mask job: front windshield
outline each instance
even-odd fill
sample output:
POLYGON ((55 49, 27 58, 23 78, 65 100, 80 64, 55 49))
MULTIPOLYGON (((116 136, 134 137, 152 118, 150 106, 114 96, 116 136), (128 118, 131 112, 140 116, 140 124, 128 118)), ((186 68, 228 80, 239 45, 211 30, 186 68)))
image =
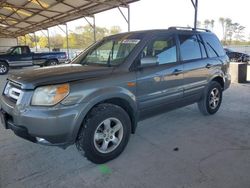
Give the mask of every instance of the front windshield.
POLYGON ((13 51, 14 47, 9 48, 6 52, 7 53, 11 53, 13 51))
POLYGON ((131 38, 131 36, 120 37, 122 38, 108 39, 104 40, 99 43, 84 56, 84 57, 79 60, 81 61, 75 61, 75 63, 79 63, 83 65, 96 65, 111 66, 115 66, 120 64, 125 60, 135 47, 140 41, 140 39, 136 38, 131 38))

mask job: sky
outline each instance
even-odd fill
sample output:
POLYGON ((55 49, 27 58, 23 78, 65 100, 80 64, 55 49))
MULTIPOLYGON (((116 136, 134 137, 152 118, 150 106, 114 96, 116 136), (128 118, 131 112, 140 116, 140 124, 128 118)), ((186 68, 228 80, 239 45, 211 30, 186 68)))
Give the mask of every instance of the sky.
MULTIPOLYGON (((131 31, 150 29, 162 29, 167 28, 171 26, 193 26, 194 18, 194 9, 192 4, 190 0, 141 0, 138 2, 133 3, 130 5, 131 13, 131 31)), ((199 5, 198 20, 203 22, 206 19, 211 19, 215 20, 215 26, 213 32, 215 32, 219 38, 222 38, 222 30, 221 26, 218 21, 220 17, 226 17, 231 18, 233 22, 237 22, 246 27, 245 32, 247 39, 249 39, 250 33, 250 26, 249 15, 250 1, 248 0, 199 0, 199 5)), ((127 32, 127 24, 118 9, 113 9, 96 15, 96 25, 102 27, 106 27, 108 28, 112 26, 117 25, 121 27, 123 32, 127 32)), ((84 19, 80 19, 68 23, 69 28, 73 31, 76 26, 86 25, 87 23, 84 19)), ((51 30, 52 34, 61 31, 52 28, 51 30)), ((127 14, 126 9, 122 9, 126 15, 127 14)))

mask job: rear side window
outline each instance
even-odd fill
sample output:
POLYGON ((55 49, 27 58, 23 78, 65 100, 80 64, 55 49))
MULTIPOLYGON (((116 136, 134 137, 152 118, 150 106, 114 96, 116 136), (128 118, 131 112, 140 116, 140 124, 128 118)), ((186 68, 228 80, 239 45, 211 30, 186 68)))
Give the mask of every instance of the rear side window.
POLYGON ((207 51, 208 51, 209 57, 215 57, 224 56, 225 54, 225 52, 220 42, 216 36, 209 34, 203 34, 202 37, 206 45, 207 51))
POLYGON ((202 57, 200 46, 199 42, 196 35, 181 35, 179 36, 180 44, 180 49, 182 60, 185 61, 199 59, 203 58, 202 57))

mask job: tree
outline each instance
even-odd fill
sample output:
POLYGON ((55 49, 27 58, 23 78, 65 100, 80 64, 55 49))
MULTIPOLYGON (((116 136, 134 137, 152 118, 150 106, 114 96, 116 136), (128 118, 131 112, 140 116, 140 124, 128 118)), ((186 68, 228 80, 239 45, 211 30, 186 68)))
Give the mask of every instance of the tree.
MULTIPOLYGON (((68 36, 69 48, 82 49, 84 49, 91 45, 94 41, 94 36, 93 29, 91 26, 87 25, 88 26, 80 26, 76 27, 74 31, 70 31, 69 35, 68 36)), ((96 27, 96 36, 97 40, 99 40, 106 36, 113 34, 117 34, 117 33, 121 32, 121 28, 118 26, 113 26, 109 29, 108 29, 104 27, 96 27)), ((54 35, 50 36, 50 42, 51 48, 66 48, 67 46, 67 40, 66 36, 63 36, 59 34, 54 35)), ((48 46, 48 41, 47 37, 43 36, 38 36, 36 37, 37 43, 41 48, 47 48, 48 46)), ((27 35, 26 38, 26 42, 30 47, 34 47, 35 45, 35 40, 33 35, 27 35)), ((25 43, 24 37, 19 37, 20 44, 24 45, 25 43)))
POLYGON ((211 22, 209 21, 211 20, 206 19, 204 22, 204 26, 207 30, 209 27, 211 22))
POLYGON ((109 32, 111 35, 116 34, 121 32, 121 30, 120 26, 113 26, 110 28, 110 32, 109 32))
POLYGON ((208 29, 213 30, 215 21, 213 19, 211 20, 207 19, 203 21, 205 22, 203 24, 205 29, 208 29))
POLYGON ((221 17, 219 19, 220 24, 221 23, 223 34, 223 40, 226 41, 225 27, 225 18, 221 17))
POLYGON ((211 29, 213 30, 214 28, 215 20, 212 19, 210 22, 211 29))
POLYGON ((47 37, 41 36, 39 38, 38 44, 40 47, 41 48, 48 48, 48 41, 47 37))
POLYGON ((245 28, 245 27, 236 22, 235 24, 232 20, 233 19, 227 18, 222 18, 222 16, 219 20, 222 26, 223 34, 223 40, 224 44, 231 44, 234 38, 237 41, 242 41, 244 37, 243 32, 245 28))
POLYGON ((62 48, 63 46, 64 40, 65 38, 59 34, 56 34, 56 35, 50 38, 50 43, 52 48, 62 48))
POLYGON ((245 27, 239 24, 236 26, 235 32, 235 36, 234 36, 237 42, 238 41, 244 41, 244 34, 243 33, 245 29, 245 27))

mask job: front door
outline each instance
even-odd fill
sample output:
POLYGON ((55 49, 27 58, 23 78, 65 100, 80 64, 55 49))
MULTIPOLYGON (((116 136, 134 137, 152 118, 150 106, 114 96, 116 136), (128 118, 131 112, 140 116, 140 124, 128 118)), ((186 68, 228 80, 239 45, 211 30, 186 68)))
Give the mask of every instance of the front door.
POLYGON ((167 108, 167 104, 175 102, 183 97, 183 86, 182 88, 183 80, 183 73, 182 75, 183 66, 178 60, 177 56, 177 52, 176 39, 175 35, 165 35, 163 34, 154 38, 144 49, 140 55, 141 63, 143 63, 142 58, 153 58, 157 59, 157 64, 152 66, 147 67, 142 64, 140 65, 142 68, 137 71, 137 98, 139 106, 142 111, 152 110, 158 107, 163 106, 167 108))
POLYGON ((11 55, 8 59, 10 66, 17 67, 28 66, 32 66, 33 64, 32 57, 32 53, 29 53, 29 50, 25 49, 28 47, 24 47, 20 46, 18 47, 17 47, 13 50, 11 55))

